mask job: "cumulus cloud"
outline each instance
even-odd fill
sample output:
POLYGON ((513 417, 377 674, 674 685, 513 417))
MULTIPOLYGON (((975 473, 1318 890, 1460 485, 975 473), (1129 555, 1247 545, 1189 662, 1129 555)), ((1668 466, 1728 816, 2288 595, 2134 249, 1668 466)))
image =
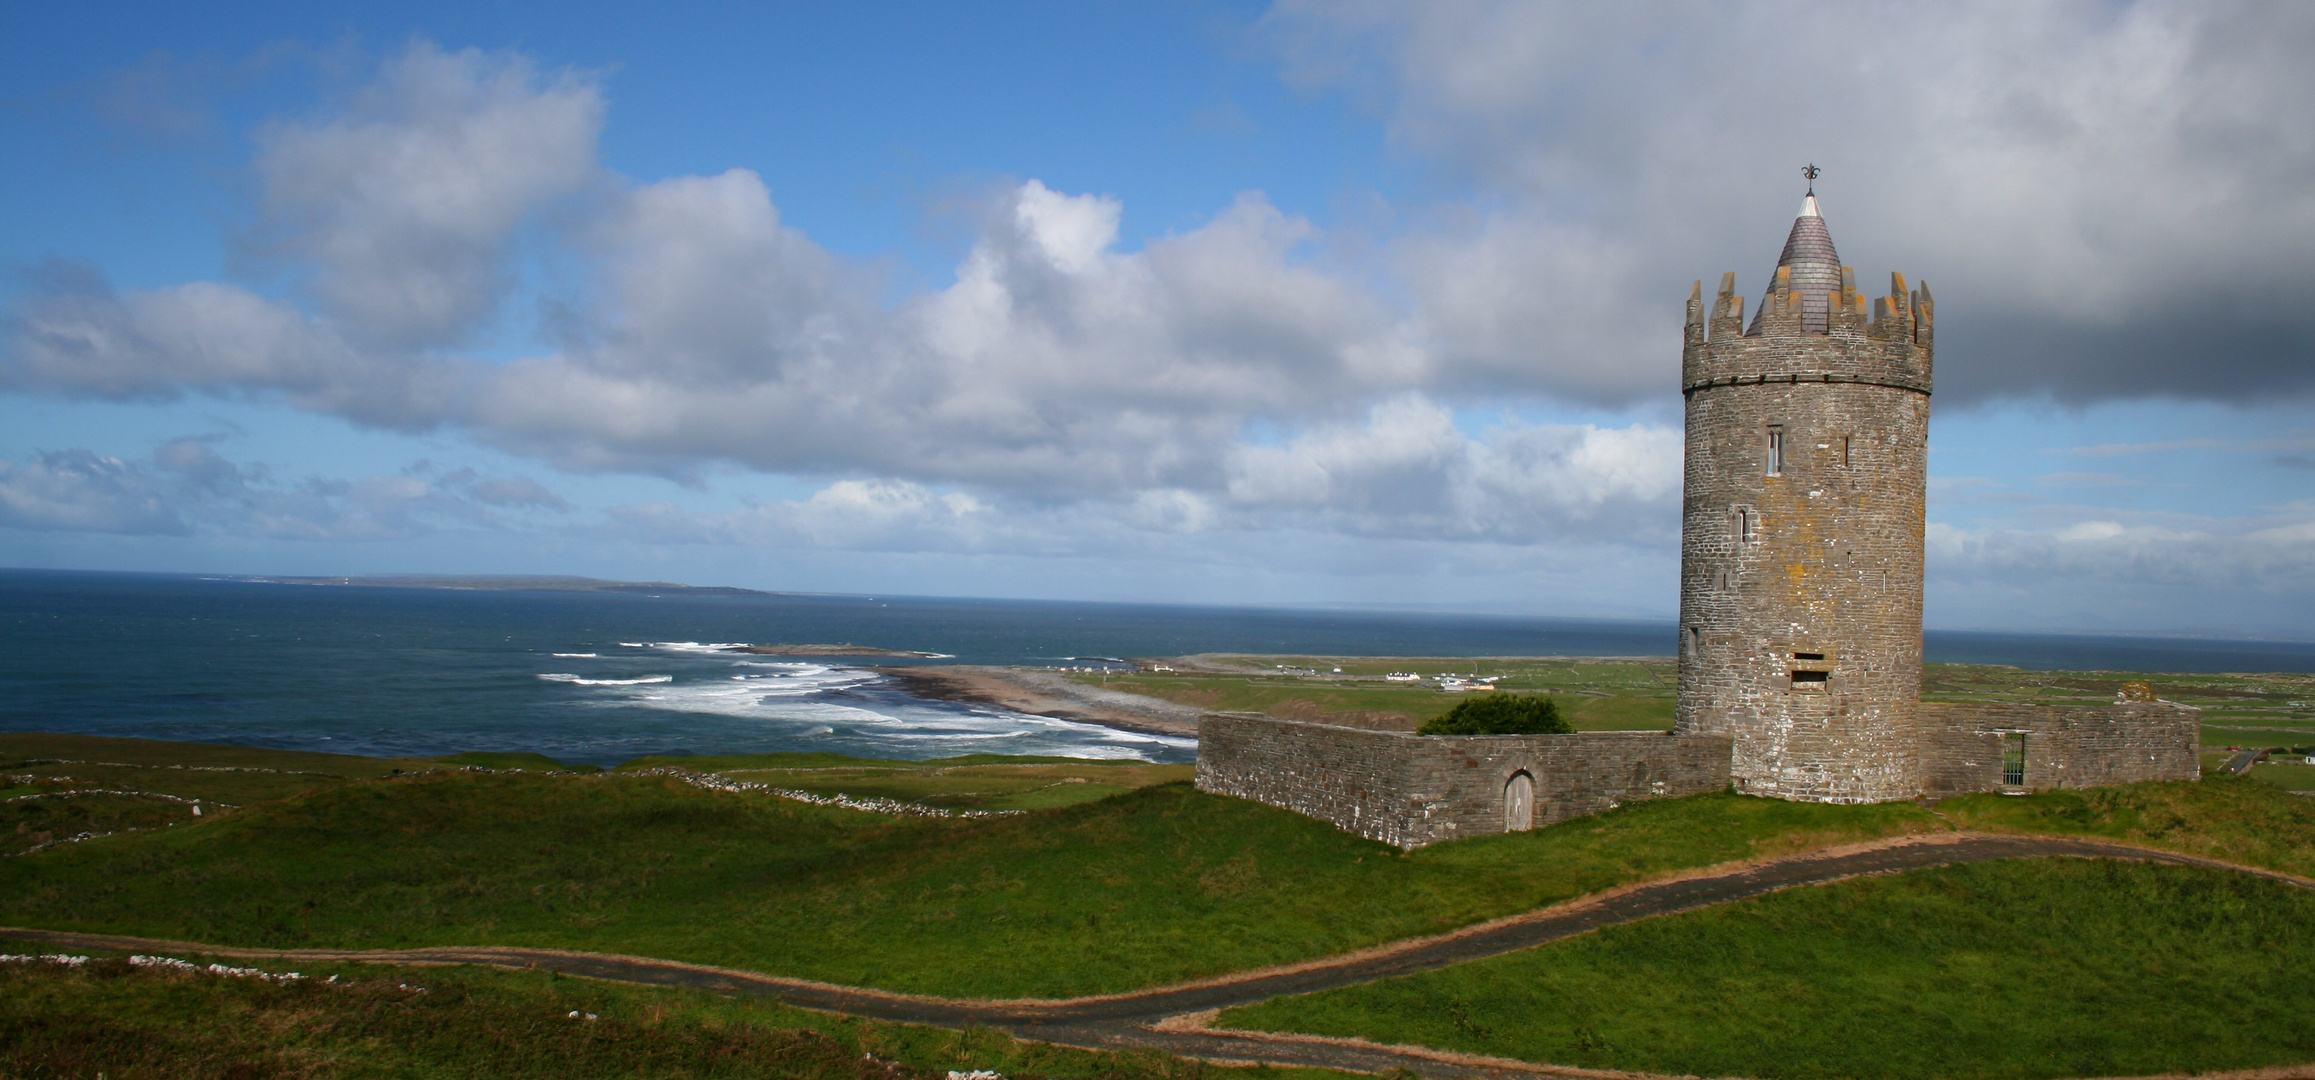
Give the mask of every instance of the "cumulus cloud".
POLYGON ((1250 195, 1206 225, 1125 254, 1114 251, 1118 206, 1112 199, 1054 192, 1032 179, 995 199, 953 285, 886 309, 872 303, 872 283, 781 222, 760 178, 740 169, 714 177, 673 179, 637 188, 605 227, 607 312, 594 345, 516 362, 476 396, 474 419, 490 436, 573 467, 667 469, 719 459, 773 472, 861 471, 1078 497, 1127 487, 1216 486, 1239 428, 1258 417, 1327 417, 1357 406, 1362 396, 1403 378, 1407 364, 1391 322, 1359 289, 1295 260, 1314 227, 1250 195))
POLYGON ((593 79, 567 69, 547 76, 520 53, 450 52, 419 41, 385 63, 376 80, 339 113, 321 122, 282 122, 261 131, 255 168, 263 193, 253 246, 301 270, 307 292, 345 333, 392 346, 452 345, 493 315, 510 282, 503 271, 506 248, 514 228, 549 202, 583 189, 596 179, 595 149, 605 105, 593 79))
POLYGON ((2315 116, 2302 106, 2315 91, 2315 10, 2287 3, 2092 2, 1866 7, 1812 3, 1587 5, 1570 3, 1342 4, 1286 0, 1265 19, 1291 79, 1372 101, 1406 149, 1481 186, 1486 195, 1407 245, 1411 280, 1436 282, 1418 314, 1446 357, 1509 379, 1528 357, 1531 385, 1612 402, 1658 392, 1672 376, 1677 328, 1663 317, 1693 280, 1736 269, 1749 291, 1765 286, 1804 161, 1828 167, 1821 188, 1834 236, 1868 281, 1892 268, 1935 281, 1941 305, 1940 386, 1949 396, 2048 393, 2075 400, 2155 394, 2235 400, 2315 386, 2305 347, 2315 320, 2297 294, 2315 267, 2315 116))
POLYGON ((0 528, 135 535, 186 535, 199 531, 306 541, 358 541, 404 539, 447 527, 496 527, 509 523, 491 510, 569 509, 563 500, 529 477, 483 477, 467 469, 444 472, 423 461, 398 474, 342 479, 312 476, 287 481, 276 479, 266 467, 236 463, 219 454, 208 436, 172 440, 143 459, 126 460, 79 449, 39 453, 23 463, 0 459, 0 528))
POLYGON ((1582 532, 1598 539, 1664 542, 1677 537, 1682 435, 1674 429, 1643 425, 1608 430, 1596 426, 1500 427, 1475 440, 1457 429, 1450 409, 1414 395, 1375 406, 1363 424, 1326 425, 1278 446, 1240 448, 1234 459, 1227 502, 1269 525, 1276 516, 1311 517, 1349 531, 1383 535, 1516 541, 1582 532))
POLYGON ((149 472, 116 458, 79 449, 42 453, 23 463, 0 460, 0 527, 30 530, 179 535, 191 531, 157 489, 149 472))
MULTIPOLYGON (((1291 78, 1382 109, 1399 144, 1473 195, 1410 208, 1375 262, 1353 260, 1320 225, 1249 191, 1205 220, 1136 246, 1120 239, 1120 202, 1027 179, 990 192, 952 282, 891 301, 873 267, 832 253, 787 221, 755 172, 618 181, 595 163, 607 102, 596 79, 508 53, 410 45, 337 108, 259 132, 248 253, 289 280, 284 291, 206 281, 125 293, 76 263, 41 269, 7 321, 0 386, 106 399, 263 394, 374 426, 451 428, 564 468, 702 477, 722 467, 818 478, 819 496, 713 518, 652 506, 620 510, 621 527, 713 542, 746 535, 805 544, 1033 545, 1092 519, 1161 536, 1279 528, 1509 545, 1580 539, 1668 546, 1677 522, 1679 433, 1657 424, 1472 426, 1475 410, 1575 402, 1644 411, 1673 392, 1679 304, 1691 279, 1735 267, 1758 289, 1781 239, 1801 162, 1820 160, 1834 233, 1868 273, 1891 262, 1940 286, 1940 394, 2187 395, 2233 398, 2304 391, 2311 311, 2282 290, 2315 272, 2315 116, 2303 108, 2315 18, 2296 6, 2080 3, 1866 11, 1808 6, 1282 5, 1264 21, 1291 78), (527 355, 501 364, 462 351, 508 316, 513 253, 531 231, 592 276, 547 304, 558 313, 527 355)), ((90 520, 197 523, 188 489, 284 535, 384 535, 494 512, 568 509, 542 486, 437 473, 288 485, 217 470, 189 449, 120 468, 42 458, 14 467, 31 506, 133 506, 137 483, 159 484, 161 513, 90 520)))
POLYGON ((612 508, 612 535, 654 543, 729 545, 760 547, 822 547, 858 550, 951 551, 1019 550, 1025 534, 1017 525, 1003 522, 972 496, 957 492, 939 493, 913 482, 889 480, 844 480, 833 483, 805 499, 751 506, 740 511, 699 513, 664 503, 612 508))
POLYGON ((0 386, 114 400, 168 400, 192 391, 230 396, 277 393, 301 407, 384 427, 423 428, 440 423, 455 402, 470 365, 430 357, 363 352, 348 345, 327 322, 235 286, 204 281, 120 296, 94 267, 54 260, 31 273, 34 293, 11 314, 7 350, 0 358, 0 386))
POLYGON ((2294 593, 2315 585, 2315 502, 2300 501, 2248 516, 2228 518, 2146 513, 2119 513, 2111 509, 2060 507, 2043 510, 2035 519, 1970 529, 1931 523, 1927 537, 1930 565, 1934 575, 1962 579, 1985 577, 2015 580, 2056 576, 2134 585, 2156 584, 2220 588, 2248 588, 2294 593))

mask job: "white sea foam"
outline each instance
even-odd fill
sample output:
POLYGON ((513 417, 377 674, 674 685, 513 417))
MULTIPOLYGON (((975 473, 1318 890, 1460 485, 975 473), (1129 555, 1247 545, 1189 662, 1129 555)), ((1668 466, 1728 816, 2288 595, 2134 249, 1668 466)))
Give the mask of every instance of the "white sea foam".
POLYGON ((1149 735, 985 706, 912 697, 877 672, 824 660, 734 653, 722 642, 676 641, 620 644, 652 651, 673 674, 634 678, 585 678, 569 673, 544 673, 537 678, 588 689, 574 704, 597 708, 633 708, 727 718, 761 726, 767 734, 822 741, 843 753, 883 748, 902 757, 936 757, 970 753, 1049 754, 1108 759, 1145 759, 1195 747, 1194 740, 1149 735))
POLYGON ((670 683, 674 677, 670 675, 660 674, 627 679, 591 679, 568 673, 541 673, 538 678, 546 681, 566 683, 582 686, 629 686, 670 683))
POLYGON ((731 661, 734 667, 776 670, 653 687, 648 691, 606 691, 616 698, 602 702, 753 720, 795 735, 863 739, 929 757, 978 752, 1063 755, 1107 759, 1142 759, 1163 748, 1190 749, 1195 740, 1143 734, 996 708, 915 699, 877 686, 884 677, 861 669, 806 662, 731 661))
POLYGON ((599 658, 599 654, 594 652, 579 652, 575 653, 557 652, 550 655, 555 658, 589 658, 587 659, 599 658))
POLYGON ((659 642, 653 642, 648 647, 667 651, 687 653, 726 653, 732 650, 746 647, 746 643, 659 642))

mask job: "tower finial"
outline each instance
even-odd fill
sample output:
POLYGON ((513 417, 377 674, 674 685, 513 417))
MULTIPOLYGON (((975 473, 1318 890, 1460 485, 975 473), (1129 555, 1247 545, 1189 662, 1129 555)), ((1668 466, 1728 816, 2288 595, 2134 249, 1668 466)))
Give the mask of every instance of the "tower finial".
POLYGON ((1813 197, 1813 181, 1820 175, 1821 170, 1811 162, 1802 171, 1804 176, 1809 182, 1806 194, 1813 197))

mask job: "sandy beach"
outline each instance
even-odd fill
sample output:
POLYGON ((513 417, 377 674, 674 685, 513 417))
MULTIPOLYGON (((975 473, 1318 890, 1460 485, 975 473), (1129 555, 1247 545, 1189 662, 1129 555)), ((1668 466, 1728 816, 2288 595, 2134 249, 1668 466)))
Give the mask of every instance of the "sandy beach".
POLYGON ((956 666, 892 666, 873 669, 902 683, 911 693, 934 699, 988 704, 1021 712, 1145 733, 1195 738, 1202 710, 1153 698, 1083 685, 1057 673, 1017 668, 960 665, 956 666))

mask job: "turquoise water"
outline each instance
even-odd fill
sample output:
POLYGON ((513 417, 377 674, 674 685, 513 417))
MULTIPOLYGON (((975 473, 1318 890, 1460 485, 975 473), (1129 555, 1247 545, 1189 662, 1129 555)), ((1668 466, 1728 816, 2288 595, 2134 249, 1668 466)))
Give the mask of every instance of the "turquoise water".
MULTIPOLYGON (((716 597, 297 586, 167 575, 0 571, 0 729, 90 733, 385 755, 432 756, 470 750, 533 750, 570 762, 612 764, 645 754, 822 751, 877 757, 927 758, 982 751, 1190 761, 1192 743, 912 696, 881 675, 843 663, 733 654, 715 646, 736 642, 846 642, 944 654, 961 663, 1064 664, 1071 657, 1150 657, 1210 651, 1334 655, 1669 655, 1672 624, 1458 615, 938 599, 771 595, 716 597)), ((2315 670, 2315 645, 1932 633, 1931 657, 2046 668, 2156 670, 2315 670)))

